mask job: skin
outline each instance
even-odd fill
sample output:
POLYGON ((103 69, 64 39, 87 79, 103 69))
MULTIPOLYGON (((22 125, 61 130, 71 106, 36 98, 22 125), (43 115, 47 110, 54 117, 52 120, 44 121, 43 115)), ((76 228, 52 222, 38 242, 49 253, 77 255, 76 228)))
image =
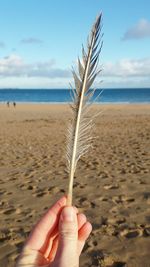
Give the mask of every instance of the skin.
POLYGON ((92 229, 91 224, 87 220, 86 216, 78 211, 76 207, 67 207, 66 204, 67 198, 63 196, 49 209, 35 226, 29 236, 25 244, 18 261, 16 267, 27 266, 32 266, 37 267, 41 266, 56 267, 79 267, 79 258, 85 243, 92 229), (26 251, 30 257, 30 262, 26 262, 29 260, 24 256, 26 251))

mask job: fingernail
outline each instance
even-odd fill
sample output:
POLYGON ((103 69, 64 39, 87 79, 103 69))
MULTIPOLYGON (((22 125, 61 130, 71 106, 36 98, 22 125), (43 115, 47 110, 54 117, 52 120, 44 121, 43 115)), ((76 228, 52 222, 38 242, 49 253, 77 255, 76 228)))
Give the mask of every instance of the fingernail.
POLYGON ((62 211, 61 216, 61 220, 67 222, 73 222, 74 220, 75 212, 73 207, 65 207, 62 211))

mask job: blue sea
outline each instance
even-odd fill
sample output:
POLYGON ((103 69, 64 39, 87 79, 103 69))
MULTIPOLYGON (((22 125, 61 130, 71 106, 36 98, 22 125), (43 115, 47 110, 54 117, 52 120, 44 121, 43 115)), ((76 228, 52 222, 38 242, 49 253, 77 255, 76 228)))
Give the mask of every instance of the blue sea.
MULTIPOLYGON (((66 89, 0 89, 0 102, 3 103, 7 102, 7 101, 11 102, 24 103, 62 103, 71 102, 70 90, 66 89)), ((124 103, 128 104, 137 103, 150 103, 150 88, 148 89, 144 89, 140 88, 138 89, 107 89, 103 90, 102 94, 97 99, 96 97, 101 93, 102 89, 97 89, 95 92, 93 100, 96 98, 96 103, 109 103, 113 104, 118 103, 124 103)))

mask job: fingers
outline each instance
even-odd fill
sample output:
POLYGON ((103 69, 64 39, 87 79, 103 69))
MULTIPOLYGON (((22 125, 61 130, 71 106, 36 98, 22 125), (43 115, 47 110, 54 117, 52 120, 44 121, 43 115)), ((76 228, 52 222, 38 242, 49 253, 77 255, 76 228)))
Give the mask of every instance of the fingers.
POLYGON ((78 249, 79 257, 81 253, 85 244, 85 242, 89 236, 92 230, 92 225, 88 222, 86 222, 80 230, 79 232, 78 245, 78 249))
MULTIPOLYGON (((47 248, 46 252, 45 252, 44 256, 49 259, 50 263, 51 262, 54 260, 58 246, 59 242, 59 237, 57 236, 59 235, 55 236, 55 238, 51 238, 49 245, 47 248)), ((78 228, 78 234, 79 232, 79 231, 86 222, 87 220, 86 216, 83 214, 77 214, 78 228)), ((78 212, 77 208, 73 207, 75 209, 76 213, 78 212)))
POLYGON ((75 209, 72 207, 64 207, 62 211, 60 216, 59 225, 59 243, 57 253, 54 262, 54 266, 72 266, 72 263, 74 263, 74 266, 78 266, 79 259, 77 247, 78 241, 78 226, 77 215, 75 209))
POLYGON ((59 236, 55 237, 55 239, 53 241, 53 242, 50 252, 49 250, 49 254, 47 258, 49 261, 50 262, 52 262, 54 259, 56 255, 57 250, 59 242, 59 236))
POLYGON ((78 227, 78 232, 80 229, 87 220, 86 216, 84 214, 80 213, 78 215, 77 213, 78 227))
POLYGON ((79 231, 78 236, 79 241, 82 241, 80 242, 84 241, 84 243, 89 236, 92 230, 92 226, 90 222, 86 222, 79 231))
POLYGON ((60 218, 59 227, 59 238, 57 237, 54 241, 54 243, 49 255, 49 260, 52 262, 55 256, 54 265, 52 266, 57 266, 61 263, 63 267, 63 262, 67 262, 67 266, 70 266, 74 261, 78 267, 79 256, 84 246, 85 242, 89 235, 92 229, 91 225, 87 220, 86 216, 83 214, 76 214, 75 209, 74 211, 72 207, 65 207, 62 211, 60 218), (71 216, 71 209, 73 213, 71 216), (57 249, 57 254, 56 252, 57 249))
POLYGON ((62 209, 66 204, 66 197, 64 196, 56 202, 46 213, 36 225, 30 235, 26 243, 26 245, 32 249, 37 250, 38 250, 42 253, 44 253, 45 250, 51 234, 53 232, 57 225, 59 220, 59 216, 62 209))
MULTIPOLYGON (((50 259, 51 258, 55 256, 51 256, 52 255, 56 254, 54 252, 54 249, 58 249, 57 248, 56 244, 54 247, 54 243, 56 243, 56 238, 58 241, 58 238, 57 238, 59 234, 58 224, 52 233, 51 233, 49 237, 49 241, 47 242, 47 246, 45 250, 44 255, 47 259, 47 257, 49 258, 48 254, 49 255, 50 255, 50 259), (53 249, 53 252, 50 251, 52 251, 53 249)), ((78 209, 75 207, 73 207, 75 211, 76 215, 78 213, 78 209)))
POLYGON ((79 255, 80 255, 84 246, 85 242, 89 236, 92 230, 92 226, 87 220, 86 216, 83 214, 78 214, 78 226, 81 226, 79 227, 78 236, 78 251, 79 255))
POLYGON ((43 250, 43 254, 45 258, 48 258, 53 246, 53 244, 56 238, 58 238, 58 228, 57 226, 51 234, 48 241, 46 247, 44 252, 43 250))

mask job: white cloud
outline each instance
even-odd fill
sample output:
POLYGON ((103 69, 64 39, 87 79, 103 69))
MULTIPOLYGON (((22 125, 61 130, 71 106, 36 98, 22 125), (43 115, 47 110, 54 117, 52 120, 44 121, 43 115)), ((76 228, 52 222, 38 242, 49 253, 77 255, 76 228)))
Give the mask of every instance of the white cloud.
POLYGON ((10 55, 10 56, 0 59, 0 76, 3 77, 38 77, 57 78, 65 78, 70 76, 70 71, 66 69, 62 69, 54 67, 54 60, 50 60, 45 62, 36 62, 31 64, 27 63, 23 60, 23 58, 18 55, 14 54, 10 55))
POLYGON ((21 43, 24 44, 41 44, 44 42, 42 40, 34 37, 28 37, 30 38, 25 38, 21 40, 21 43))
POLYGON ((145 19, 140 19, 138 23, 126 31, 122 39, 122 40, 139 39, 146 38, 150 37, 150 23, 149 21, 145 19))
POLYGON ((45 88, 69 88, 69 84, 68 79, 62 78, 64 79, 59 78, 55 79, 50 79, 46 77, 10 77, 8 78, 4 77, 0 79, 0 88, 27 88, 31 89, 34 88, 38 89, 45 88))
MULTIPOLYGON (((11 55, 0 59, 0 88, 19 88, 62 88, 69 87, 69 82, 72 81, 72 75, 70 70, 66 69, 57 68, 54 60, 50 60, 41 62, 28 63, 20 56, 16 54, 11 55)), ((97 87, 150 87, 150 56, 149 58, 137 59, 123 59, 117 62, 105 62, 103 65, 103 70, 99 76, 96 80, 95 86, 97 87), (101 79, 104 82, 100 83, 101 79)))
POLYGON ((117 79, 114 78, 110 79, 104 79, 102 84, 98 84, 97 83, 96 88, 150 88, 150 79, 141 79, 143 78, 139 79, 140 78, 135 79, 131 78, 132 79, 127 78, 129 79, 117 79))
POLYGON ((114 63, 112 62, 107 62, 104 64, 103 71, 102 75, 106 77, 118 77, 122 78, 133 77, 150 77, 150 56, 149 58, 137 59, 123 59, 119 61, 114 63))

